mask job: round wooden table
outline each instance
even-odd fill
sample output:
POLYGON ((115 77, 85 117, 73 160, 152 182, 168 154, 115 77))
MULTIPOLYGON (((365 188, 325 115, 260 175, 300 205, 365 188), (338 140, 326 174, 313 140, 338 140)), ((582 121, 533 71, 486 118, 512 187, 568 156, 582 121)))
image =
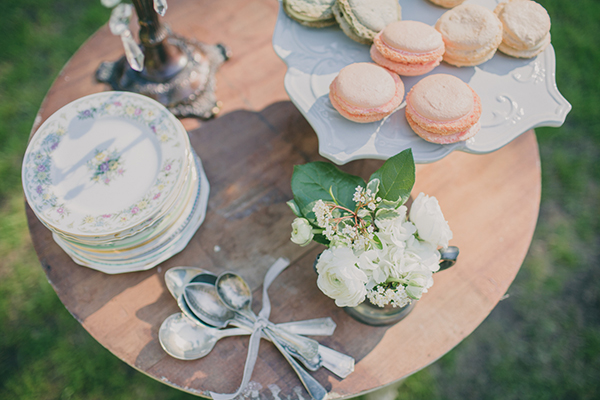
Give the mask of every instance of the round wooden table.
MULTIPOLYGON (((285 202, 292 197, 290 183, 293 165, 319 159, 316 134, 286 96, 283 86, 285 67, 271 48, 271 36, 280 3, 273 0, 170 0, 165 20, 176 33, 210 43, 226 43, 234 55, 218 72, 218 97, 224 105, 221 115, 212 121, 183 120, 193 146, 202 159, 211 187, 207 218, 184 251, 150 271, 111 276, 77 265, 54 243, 49 232, 27 207, 30 234, 44 271, 66 308, 98 342, 131 366, 164 383, 193 394, 207 395, 207 391, 231 393, 240 385, 248 342, 247 338, 230 338, 220 341, 209 355, 195 362, 172 359, 161 349, 156 336, 163 320, 179 309, 165 287, 164 274, 169 267, 184 265, 200 266, 215 272, 235 270, 248 280, 255 293, 254 311, 260 309, 260 289, 266 269, 280 256, 289 258, 293 264, 271 285, 272 322, 279 322, 329 316, 338 324, 334 336, 318 338, 321 343, 355 357, 356 371, 343 380, 322 369, 312 374, 334 397, 348 398, 371 391, 410 375, 437 360, 472 332, 490 313, 514 279, 527 252, 537 220, 541 192, 540 161, 534 131, 527 132, 502 149, 485 156, 454 153, 439 162, 418 166, 414 195, 421 191, 437 197, 455 235, 451 243, 462 250, 457 266, 435 275, 435 284, 406 319, 390 327, 371 327, 354 321, 318 290, 312 264, 322 247, 315 244, 303 249, 289 241, 293 216, 285 202)), ((120 41, 105 26, 86 42, 71 59, 48 92, 35 123, 34 130, 55 111, 74 99, 109 88, 94 81, 94 72, 101 61, 118 59, 122 52, 120 41)), ((307 397, 292 369, 271 344, 263 341, 250 386, 264 399, 307 397)), ((343 170, 367 177, 381 165, 381 161, 365 160, 344 165, 343 170)))

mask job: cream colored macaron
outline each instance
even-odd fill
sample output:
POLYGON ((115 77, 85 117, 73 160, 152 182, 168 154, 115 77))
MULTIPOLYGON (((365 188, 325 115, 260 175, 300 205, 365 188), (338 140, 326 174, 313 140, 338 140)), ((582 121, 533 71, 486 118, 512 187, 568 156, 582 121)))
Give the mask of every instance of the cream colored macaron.
POLYGON ((406 97, 406 104, 405 113, 407 121, 415 133, 426 141, 439 144, 448 144, 466 140, 474 136, 480 130, 481 102, 479 96, 470 86, 455 76, 444 74, 436 74, 425 77, 416 83, 406 97))
POLYGON ((404 85, 398 75, 384 68, 372 63, 355 63, 344 67, 330 85, 330 100, 335 109, 343 116, 351 121, 365 123, 380 120, 394 111, 401 103, 404 97, 404 85))
POLYGON ((441 34, 431 26, 419 21, 395 21, 386 26, 381 32, 376 35, 370 53, 373 61, 401 75, 408 76, 415 76, 422 75, 431 71, 441 62, 444 51, 444 44, 441 34))
POLYGON ((462 4, 444 13, 436 23, 435 27, 442 35, 446 49, 443 59, 449 64, 461 67, 478 65, 492 58, 502 40, 503 27, 497 16, 490 10, 482 6, 474 4, 462 4))
POLYGON ((503 40, 498 49, 508 55, 521 58, 530 58, 535 56, 542 52, 551 42, 550 30, 551 24, 550 18, 544 7, 534 1, 528 0, 509 0, 498 5, 494 11, 503 25, 503 40))
POLYGON ((441 6, 445 8, 452 8, 457 6, 463 3, 466 0, 428 0, 435 4, 441 6))

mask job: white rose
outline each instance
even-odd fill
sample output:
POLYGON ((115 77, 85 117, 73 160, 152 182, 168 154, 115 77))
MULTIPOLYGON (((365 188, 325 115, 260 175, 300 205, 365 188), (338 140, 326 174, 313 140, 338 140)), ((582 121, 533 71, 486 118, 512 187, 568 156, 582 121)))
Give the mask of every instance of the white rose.
POLYGON ((362 270, 357 267, 358 259, 350 248, 344 247, 325 250, 319 258, 316 268, 318 273, 317 285, 322 292, 329 297, 335 300, 335 304, 340 307, 354 307, 364 301, 366 294, 366 290, 365 285, 368 280, 367 276, 362 270))
POLYGON ((364 271, 367 277, 371 279, 377 284, 384 282, 387 278, 387 273, 381 268, 384 264, 380 258, 381 250, 375 249, 366 251, 359 256, 359 266, 362 271, 364 271))
POLYGON ((301 246, 305 246, 309 244, 313 238, 314 234, 313 234, 311 226, 307 219, 301 218, 297 218, 293 221, 292 226, 291 241, 296 244, 301 246))
POLYGON ((372 279, 378 284, 386 282, 388 278, 399 278, 403 262, 404 262, 404 251, 403 247, 390 246, 384 245, 383 249, 379 250, 372 250, 376 254, 365 257, 361 257, 361 268, 363 267, 363 263, 370 266, 369 272, 372 279))
POLYGON ((452 233, 443 215, 436 198, 425 195, 421 192, 413 203, 409 212, 410 219, 416 227, 419 237, 437 247, 447 247, 449 239, 452 239, 452 233))
POLYGON ((404 246, 404 242, 410 238, 416 231, 416 229, 413 223, 406 220, 406 212, 407 210, 405 206, 401 206, 396 210, 400 213, 399 217, 391 219, 379 219, 375 221, 375 223, 379 229, 378 236, 381 240, 396 246, 404 246))
POLYGON ((441 258, 440 252, 438 251, 436 246, 428 242, 420 241, 413 237, 412 239, 407 242, 407 246, 405 252, 407 256, 415 265, 405 270, 408 271, 420 269, 425 269, 434 272, 438 271, 441 258))

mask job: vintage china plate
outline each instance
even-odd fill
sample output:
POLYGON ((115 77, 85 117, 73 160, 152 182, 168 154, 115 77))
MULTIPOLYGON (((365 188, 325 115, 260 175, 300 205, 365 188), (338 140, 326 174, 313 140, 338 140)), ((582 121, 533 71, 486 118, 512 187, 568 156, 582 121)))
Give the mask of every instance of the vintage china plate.
MULTIPOLYGON (((68 235, 63 232, 47 227, 67 241, 73 242, 82 247, 89 246, 93 248, 105 247, 110 247, 113 245, 121 245, 128 242, 133 238, 138 238, 143 234, 148 234, 159 225, 163 225, 173 214, 174 207, 181 202, 182 197, 185 193, 187 183, 184 181, 178 191, 173 193, 169 202, 164 204, 159 213, 151 218, 146 219, 143 223, 124 231, 105 236, 74 236, 68 235)), ((194 163, 194 156, 193 151, 188 153, 187 166, 182 173, 184 177, 189 177, 192 173, 192 167, 194 163)))
POLYGON ((185 131, 179 122, 166 108, 148 97, 126 92, 103 92, 81 98, 63 107, 44 122, 32 138, 25 153, 22 172, 23 186, 28 203, 41 221, 53 230, 74 237, 109 237, 142 226, 163 213, 178 195, 187 174, 182 173, 188 169, 189 140, 185 131))
POLYGON ((149 251, 141 252, 136 248, 117 253, 120 259, 116 260, 111 257, 94 256, 87 252, 82 252, 74 248, 55 234, 53 236, 57 244, 78 264, 109 274, 115 274, 148 270, 175 255, 185 248, 205 218, 210 187, 199 157, 195 156, 195 167, 191 174, 194 182, 193 188, 194 194, 185 207, 183 214, 178 218, 174 227, 167 232, 164 238, 157 242, 146 246, 149 251))
POLYGON ((195 198, 200 196, 200 182, 198 179, 197 168, 191 168, 185 183, 185 188, 164 218, 160 221, 131 236, 115 241, 107 243, 91 244, 76 241, 61 237, 66 245, 71 248, 75 253, 88 254, 92 257, 97 257, 101 259, 113 259, 126 258, 130 259, 134 256, 151 251, 162 242, 170 240, 170 235, 178 229, 182 223, 191 213, 195 198))
MULTIPOLYGON (((555 50, 550 46, 540 55, 532 59, 517 59, 498 53, 489 61, 476 67, 457 68, 443 63, 429 74, 443 73, 455 75, 471 85, 481 98, 483 111, 481 119, 482 129, 475 137, 467 141, 448 145, 440 145, 427 142, 415 135, 407 124, 403 109, 397 110, 388 120, 364 124, 354 123, 343 118, 332 106, 328 97, 329 85, 341 68, 355 62, 370 62, 369 47, 352 41, 337 27, 317 29, 305 27, 290 19, 281 8, 273 35, 273 46, 275 51, 288 67, 284 82, 286 90, 291 100, 310 123, 319 138, 319 153, 337 164, 365 158, 386 159, 410 147, 417 163, 426 163, 438 160, 456 150, 477 154, 484 154, 498 150, 529 129, 541 126, 561 126, 572 107, 557 89, 555 81, 555 50)), ((446 10, 436 6, 425 0, 401 1, 403 20, 420 20, 432 26, 446 10)), ((493 0, 470 0, 466 2, 479 4, 493 10, 499 1, 493 0)), ((422 77, 402 77, 407 93, 422 77)))

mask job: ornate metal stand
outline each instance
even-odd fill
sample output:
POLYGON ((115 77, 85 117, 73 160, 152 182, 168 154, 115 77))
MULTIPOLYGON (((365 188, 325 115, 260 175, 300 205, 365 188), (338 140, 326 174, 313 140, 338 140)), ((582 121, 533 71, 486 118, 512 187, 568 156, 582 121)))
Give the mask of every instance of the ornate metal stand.
POLYGON ((138 72, 130 67, 125 56, 114 62, 103 62, 96 72, 96 80, 110 84, 114 90, 130 91, 149 96, 167 107, 175 115, 181 117, 195 117, 208 119, 220 112, 220 105, 215 96, 216 82, 215 74, 220 65, 229 58, 229 51, 223 44, 209 45, 175 35, 166 27, 159 22, 158 16, 153 7, 153 0, 133 0, 140 27, 139 36, 144 57, 144 68, 138 72))

